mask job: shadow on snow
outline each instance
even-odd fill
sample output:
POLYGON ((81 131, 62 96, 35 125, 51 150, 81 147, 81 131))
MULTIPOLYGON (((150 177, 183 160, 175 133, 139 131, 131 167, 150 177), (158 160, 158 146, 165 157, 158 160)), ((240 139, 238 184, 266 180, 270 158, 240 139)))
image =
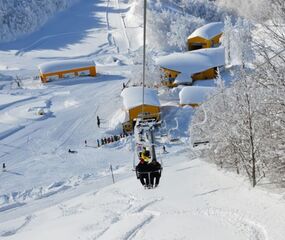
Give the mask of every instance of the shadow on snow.
MULTIPOLYGON (((14 41, 0 44, 0 50, 19 50, 18 53, 39 49, 57 50, 82 41, 89 35, 88 31, 96 29, 107 28, 106 22, 98 17, 95 13, 102 12, 106 12, 108 7, 103 6, 106 1, 100 0, 95 1, 91 0, 84 0, 84 4, 80 1, 67 10, 58 13, 50 20, 38 30, 30 34, 28 34, 14 41)), ((112 9, 108 9, 110 13, 112 9)))

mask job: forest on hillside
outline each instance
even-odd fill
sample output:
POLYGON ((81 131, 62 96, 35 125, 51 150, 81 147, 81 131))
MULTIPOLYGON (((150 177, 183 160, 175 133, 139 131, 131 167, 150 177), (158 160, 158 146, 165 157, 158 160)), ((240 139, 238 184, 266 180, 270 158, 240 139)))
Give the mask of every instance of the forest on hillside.
POLYGON ((14 40, 23 35, 28 34, 33 32, 39 28, 49 20, 56 13, 69 7, 73 4, 79 0, 14 0, 0 0, 0 42, 6 42, 14 40))

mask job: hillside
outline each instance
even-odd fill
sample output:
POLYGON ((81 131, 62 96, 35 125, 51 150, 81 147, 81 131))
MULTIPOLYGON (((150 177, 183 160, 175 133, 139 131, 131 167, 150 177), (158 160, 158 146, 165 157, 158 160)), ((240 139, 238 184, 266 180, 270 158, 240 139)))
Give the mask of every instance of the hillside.
MULTIPOLYGON (((0 44, 0 164, 6 163, 6 171, 0 172, 0 238, 7 239, 139 239, 190 239, 283 240, 285 233, 282 223, 285 219, 284 191, 265 181, 256 188, 251 188, 246 178, 215 166, 206 155, 203 146, 193 149, 190 139, 190 126, 195 110, 188 106, 180 107, 178 95, 180 87, 171 90, 164 88, 158 89, 163 123, 156 138, 157 159, 164 165, 160 185, 154 189, 145 189, 136 178, 133 168, 136 161, 134 136, 122 136, 119 141, 98 147, 97 139, 123 134, 121 124, 125 118, 121 94, 123 86, 140 82, 142 65, 142 1, 134 0, 66 1, 66 5, 52 13, 34 28, 32 32, 10 41, 0 44), (98 75, 94 77, 78 77, 53 81, 43 85, 39 79, 37 65, 48 61, 73 59, 95 60, 98 75), (115 183, 113 185, 110 167, 114 170, 115 183), (96 123, 97 115, 101 120, 100 128, 96 123), (168 153, 161 151, 164 144, 168 153)), ((177 51, 185 51, 185 40, 191 31, 209 22, 222 21, 230 11, 216 6, 214 2, 197 1, 195 6, 187 5, 183 11, 182 1, 159 1, 151 0, 148 7, 148 40, 148 65, 158 57, 177 51)), ((234 79, 227 67, 221 76, 227 85, 234 79)), ((213 79, 202 82, 197 81, 194 85, 215 86, 213 79)), ((148 73, 149 81, 158 76, 154 70, 148 73)))

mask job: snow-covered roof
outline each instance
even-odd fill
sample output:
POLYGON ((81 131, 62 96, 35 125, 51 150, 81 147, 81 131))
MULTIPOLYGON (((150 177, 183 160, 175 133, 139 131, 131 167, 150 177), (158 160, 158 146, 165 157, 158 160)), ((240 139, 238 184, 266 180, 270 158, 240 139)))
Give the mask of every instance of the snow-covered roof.
POLYGON ((178 84, 188 83, 192 83, 193 80, 191 76, 185 73, 180 73, 175 79, 174 83, 180 85, 178 84))
POLYGON ((219 34, 223 33, 224 27, 224 23, 222 22, 214 22, 207 24, 195 30, 188 38, 188 39, 196 37, 201 37, 209 40, 218 35, 219 34))
MULTIPOLYGON (((142 105, 142 95, 143 97, 142 91, 142 87, 128 87, 130 88, 126 88, 122 91, 121 95, 123 98, 123 104, 126 110, 127 109, 128 110, 138 106, 142 105)), ((160 106, 159 97, 158 99, 157 91, 153 89, 147 88, 145 88, 144 91, 144 105, 160 106)))
POLYGON ((225 51, 223 47, 219 47, 217 48, 211 48, 201 49, 193 51, 189 51, 184 53, 175 53, 165 56, 161 57, 157 59, 157 63, 160 67, 176 71, 182 73, 184 77, 180 76, 185 80, 188 75, 188 81, 191 81, 191 76, 196 73, 199 73, 205 71, 214 67, 223 66, 225 63, 225 51))
POLYGON ((96 66, 95 62, 92 60, 62 60, 58 61, 54 61, 43 63, 38 65, 39 70, 40 68, 41 73, 47 73, 56 72, 74 69, 79 68, 89 67, 92 66, 96 66))
POLYGON ((213 92, 215 88, 214 87, 210 87, 192 86, 187 86, 189 87, 185 87, 180 91, 179 95, 180 103, 181 105, 194 104, 198 104, 204 102, 211 93, 213 93, 213 92))

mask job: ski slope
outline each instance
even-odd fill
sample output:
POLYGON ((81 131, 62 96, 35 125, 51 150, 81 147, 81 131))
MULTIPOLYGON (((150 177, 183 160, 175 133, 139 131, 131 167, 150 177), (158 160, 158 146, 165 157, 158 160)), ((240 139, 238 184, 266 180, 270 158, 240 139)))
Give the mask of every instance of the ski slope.
POLYGON ((58 14, 38 31, 13 42, 0 45, 0 102, 0 164, 6 162, 7 172, 0 172, 0 239, 133 239, 190 239, 201 240, 210 239, 229 240, 283 240, 285 235, 284 225, 285 215, 284 193, 273 194, 261 189, 251 189, 246 182, 232 174, 227 174, 199 158, 199 153, 193 153, 188 147, 189 127, 192 111, 189 107, 177 108, 177 99, 161 92, 162 112, 165 122, 162 131, 170 136, 159 139, 167 148, 169 154, 161 154, 161 144, 158 148, 158 156, 163 162, 164 168, 161 183, 157 189, 145 190, 136 178, 133 170, 133 140, 130 136, 112 144, 97 148, 97 139, 121 133, 119 118, 122 114, 123 103, 121 97, 122 84, 128 82, 128 77, 134 68, 131 53, 141 46, 141 20, 130 14, 131 5, 128 1, 118 0, 82 0, 69 9, 58 14), (44 85, 32 78, 38 74, 37 65, 47 60, 82 59, 95 60, 99 75, 95 78, 83 78, 65 79, 44 85), (17 76, 22 80, 20 89, 11 79, 17 76), (113 185, 109 165, 113 167, 116 181, 113 185), (96 126, 96 116, 101 118, 101 127, 96 126), (68 149, 76 150, 76 154, 68 154, 68 149), (179 139, 179 142, 171 142, 169 138, 179 139))
POLYGON ((282 222, 284 218, 284 204, 278 195, 269 195, 262 191, 249 189, 246 183, 242 182, 232 175, 227 175, 197 158, 192 160, 182 151, 171 149, 173 152, 164 157, 165 166, 160 186, 153 190, 146 190, 140 186, 134 176, 120 181, 113 185, 98 190, 95 182, 89 183, 89 192, 62 202, 54 204, 53 206, 34 211, 40 203, 35 201, 26 206, 21 206, 19 210, 26 214, 16 219, 17 211, 6 211, 2 213, 0 232, 1 236, 10 239, 94 239, 123 239, 219 239, 223 240, 232 239, 236 240, 249 239, 259 240, 272 239, 283 239, 284 233, 282 222))

